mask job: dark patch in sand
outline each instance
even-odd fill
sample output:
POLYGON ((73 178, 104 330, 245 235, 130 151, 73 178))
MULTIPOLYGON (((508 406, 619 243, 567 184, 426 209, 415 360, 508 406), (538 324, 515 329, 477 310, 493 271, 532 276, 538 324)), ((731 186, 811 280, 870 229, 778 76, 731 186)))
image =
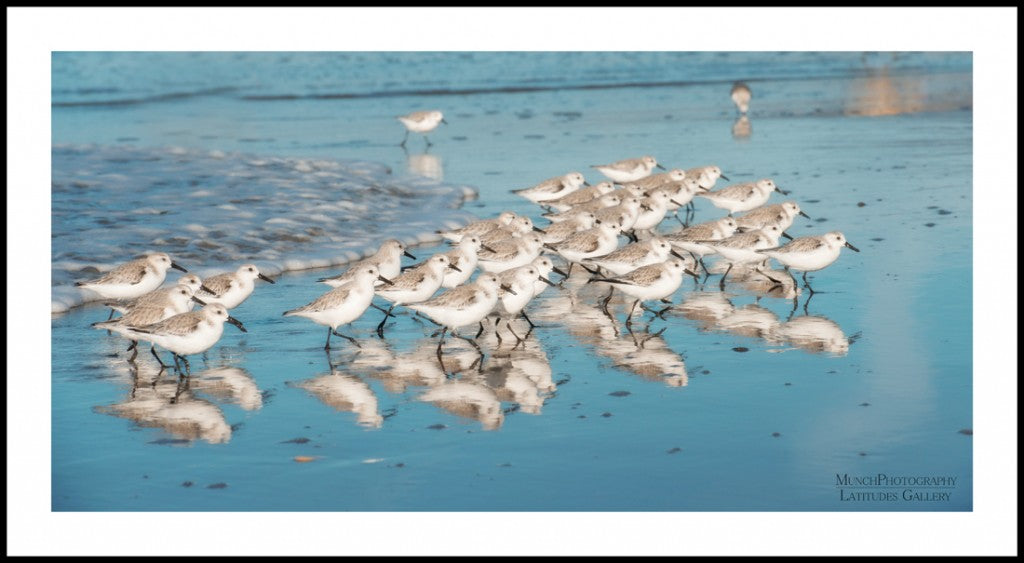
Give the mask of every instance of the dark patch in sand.
POLYGON ((865 402, 863 403, 862 403, 858 406, 865 407, 870 406, 870 403, 865 402))
POLYGON ((186 481, 182 483, 181 486, 184 487, 188 488, 193 486, 195 484, 191 481, 186 481))
POLYGON ((611 414, 613 413, 608 412, 604 412, 601 416, 606 418, 614 416, 611 414))
POLYGON ((735 347, 731 349, 736 352, 742 353, 750 351, 749 350, 749 348, 745 347, 735 347))
POLYGON ((222 482, 218 482, 207 486, 208 489, 223 489, 228 487, 227 483, 222 482))
POLYGON ((438 423, 439 424, 434 424, 427 427, 427 429, 436 430, 442 430, 447 428, 446 424, 442 424, 438 423))
POLYGON ((924 226, 929 227, 934 227, 935 225, 935 223, 933 223, 929 222, 929 223, 924 224, 924 226))
POLYGON ((973 434, 973 429, 967 428, 958 431, 958 433, 965 435, 972 436, 973 434))
POLYGON ((940 215, 949 215, 953 212, 943 209, 941 209, 936 212, 940 215))
POLYGON ((174 445, 189 444, 191 440, 183 439, 179 439, 163 438, 148 442, 149 444, 166 445, 174 445))
POLYGON ((678 447, 673 447, 673 448, 669 450, 668 449, 666 453, 669 454, 674 454, 679 452, 683 450, 682 449, 678 447))
POLYGON ((289 443, 300 444, 304 444, 310 442, 310 439, 305 437, 300 437, 280 442, 280 443, 284 444, 289 443))
POLYGON ((631 394, 632 393, 628 391, 624 391, 620 390, 621 391, 616 391, 609 393, 610 396, 619 397, 623 397, 627 396, 631 394))
POLYGON ((782 435, 778 432, 773 432, 771 436, 776 438, 781 436, 782 435))
POLYGON ((858 202, 857 205, 859 207, 865 207, 866 205, 866 203, 864 202, 858 202))

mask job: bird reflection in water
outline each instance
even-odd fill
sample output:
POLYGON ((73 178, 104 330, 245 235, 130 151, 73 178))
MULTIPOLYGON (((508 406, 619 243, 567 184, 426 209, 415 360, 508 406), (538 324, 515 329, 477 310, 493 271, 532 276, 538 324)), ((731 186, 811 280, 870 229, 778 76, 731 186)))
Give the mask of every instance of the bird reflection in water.
POLYGON ((352 412, 356 415, 356 422, 363 427, 379 428, 382 424, 384 419, 379 410, 379 405, 377 397, 370 387, 359 376, 344 374, 332 368, 329 374, 294 383, 288 385, 304 389, 323 403, 339 411, 352 412))
POLYGON ((505 418, 501 403, 495 391, 482 383, 457 380, 452 380, 432 387, 418 397, 420 401, 431 403, 441 409, 458 416, 478 421, 484 430, 497 430, 503 423, 505 418))
POLYGON ((814 353, 825 353, 837 356, 844 356, 848 353, 850 345, 860 337, 859 333, 848 338, 839 325, 826 317, 814 315, 804 315, 785 322, 776 327, 774 337, 779 340, 797 348, 814 353))
POLYGON ((261 391, 250 374, 242 368, 228 366, 209 369, 191 376, 191 389, 198 391, 222 401, 231 402, 237 404, 244 410, 259 410, 263 405, 263 396, 261 391))
POLYGON ((412 174, 426 177, 439 181, 443 181, 443 167, 441 157, 424 152, 419 154, 407 154, 407 163, 408 171, 412 174))
POLYGON ((752 126, 750 120, 746 115, 742 115, 735 120, 731 130, 733 138, 737 140, 748 140, 752 132, 752 126))
POLYGON ((166 377, 163 370, 157 371, 146 363, 138 364, 130 362, 133 381, 131 393, 125 401, 112 405, 96 407, 95 411, 131 420, 141 427, 159 428, 179 440, 189 442, 200 439, 212 444, 228 443, 232 434, 232 429, 218 406, 206 400, 195 397, 189 386, 189 378, 166 377))

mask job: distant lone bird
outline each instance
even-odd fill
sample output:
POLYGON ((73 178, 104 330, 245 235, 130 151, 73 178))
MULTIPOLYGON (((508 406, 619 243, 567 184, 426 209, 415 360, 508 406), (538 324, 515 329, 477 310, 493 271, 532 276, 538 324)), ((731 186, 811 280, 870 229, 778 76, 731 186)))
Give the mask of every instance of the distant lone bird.
POLYGON ((741 114, 747 114, 749 107, 749 103, 751 99, 752 95, 750 88, 744 82, 735 82, 731 91, 731 97, 741 114))
POLYGON ((432 111, 417 111, 397 118, 406 128, 406 134, 400 146, 404 148, 410 131, 423 134, 427 147, 433 146, 425 134, 432 131, 441 123, 449 123, 444 118, 442 112, 434 110, 432 111))

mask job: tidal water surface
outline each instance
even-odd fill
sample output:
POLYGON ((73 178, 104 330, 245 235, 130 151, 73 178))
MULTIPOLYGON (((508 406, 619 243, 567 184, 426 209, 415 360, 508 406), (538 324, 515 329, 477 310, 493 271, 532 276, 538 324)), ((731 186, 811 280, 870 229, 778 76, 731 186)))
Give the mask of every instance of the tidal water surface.
MULTIPOLYGON (((244 335, 229 325, 217 346, 191 359, 193 376, 182 383, 144 352, 130 369, 123 339, 89 327, 108 313, 94 303, 52 316, 53 510, 639 510, 972 510, 971 188, 972 138, 970 54, 634 54, 609 57, 563 54, 362 54, 336 58, 309 54, 55 54, 54 58, 54 211, 110 221, 91 224, 88 239, 67 234, 82 223, 53 221, 54 300, 91 265, 115 263, 118 247, 189 252, 190 266, 203 273, 232 270, 244 260, 266 265, 295 264, 231 312, 249 329, 244 335), (640 350, 623 327, 628 302, 613 301, 614 322, 596 308, 601 293, 578 272, 560 288, 549 288, 526 309, 537 326, 517 349, 510 334, 482 336, 483 360, 467 343, 451 338, 445 345, 446 376, 436 361, 434 328, 403 313, 387 325, 384 340, 373 333, 382 313, 371 309, 349 329, 363 347, 336 338, 325 355, 323 326, 280 315, 330 289, 315 281, 344 267, 301 270, 398 235, 420 259, 447 248, 417 235, 437 223, 513 210, 543 226, 539 208, 508 192, 575 169, 599 181, 591 165, 650 153, 669 168, 717 164, 733 182, 772 178, 806 211, 789 230, 793 237, 839 230, 862 252, 843 251, 837 263, 811 276, 817 294, 784 295, 757 284, 684 281, 663 319, 646 314, 633 327, 646 341, 640 350), (191 153, 188 174, 223 174, 208 155, 235 155, 230 162, 256 177, 249 196, 271 201, 295 187, 309 201, 279 211, 265 205, 246 223, 244 198, 231 205, 229 229, 219 229, 217 207, 196 200, 227 198, 220 182, 190 187, 172 166, 124 169, 123 155, 191 153), (390 193, 383 225, 367 207, 342 206, 299 162, 338 163, 338 175, 355 165, 416 194, 390 193), (148 186, 188 187, 178 200, 155 188, 137 196, 165 200, 138 206, 102 197, 63 200, 55 184, 70 186, 84 174, 83 155, 112 155, 102 161, 100 193, 131 189, 131 173, 145 173, 148 186), (396 115, 429 107, 442 109, 450 123, 431 134, 432 148, 412 134, 404 151, 396 115), (955 478, 955 485, 854 487, 839 481, 878 475, 955 478), (747 79, 754 93, 749 117, 739 118, 727 95, 733 79, 747 79), (157 245, 172 214, 182 216, 181 245, 157 245), (279 176, 262 175, 246 162, 291 162, 279 176), (324 231, 298 243, 287 238, 315 224, 324 231), (550 71, 568 60, 577 63, 569 76, 550 71), (422 78, 421 66, 446 70, 422 78)), ((698 200, 697 221, 720 217, 724 212, 698 200)), ((679 227, 667 217, 662 232, 679 227)))

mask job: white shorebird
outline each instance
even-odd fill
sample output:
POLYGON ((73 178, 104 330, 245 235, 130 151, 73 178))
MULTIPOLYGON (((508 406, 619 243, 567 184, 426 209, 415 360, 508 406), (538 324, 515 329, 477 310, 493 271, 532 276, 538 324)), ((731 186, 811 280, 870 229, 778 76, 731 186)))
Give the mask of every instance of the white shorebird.
MULTIPOLYGON (((550 258, 546 256, 540 256, 530 263, 537 268, 539 276, 545 278, 545 280, 537 280, 534 284, 533 293, 534 297, 540 295, 548 286, 553 284, 549 283, 547 278, 551 272, 555 272, 564 278, 568 277, 566 273, 555 266, 550 258)), ((533 326, 533 324, 527 317, 527 321, 533 326)))
POLYGON ((528 216, 518 216, 507 225, 495 228, 479 236, 482 243, 486 245, 492 244, 533 231, 544 232, 535 226, 528 216))
POLYGON ((454 242, 459 242, 463 236, 471 234, 478 235, 483 235, 493 229, 503 226, 509 225, 518 216, 514 212, 508 211, 504 211, 495 218, 477 221, 471 223, 459 229, 448 231, 436 231, 445 238, 454 242))
MULTIPOLYGON (((194 274, 186 274, 177 280, 176 285, 172 286, 159 288, 134 299, 104 302, 104 306, 109 307, 115 311, 123 314, 134 308, 142 306, 156 306, 163 307, 168 301, 170 293, 178 291, 180 286, 188 286, 193 296, 202 285, 201 278, 194 274)), ((191 311, 194 301, 188 300, 184 310, 178 311, 174 314, 191 311)))
MULTIPOLYGON (((575 233, 560 243, 547 246, 573 264, 579 262, 611 253, 619 246, 618 236, 621 231, 620 224, 613 222, 604 222, 591 229, 575 233)), ((571 274, 571 265, 568 273, 571 274)))
POLYGON ((166 278, 166 273, 169 268, 173 268, 186 272, 184 268, 173 262, 167 253, 159 252, 149 254, 116 267, 101 277, 93 280, 76 282, 75 286, 90 290, 105 298, 122 299, 134 299, 158 288, 166 278))
POLYGON ((655 174, 631 182, 648 193, 651 190, 665 185, 678 183, 683 181, 687 178, 685 169, 673 169, 665 173, 655 174))
POLYGON ((454 288, 466 282, 473 275, 478 263, 478 252, 482 249, 493 252, 492 248, 482 243, 479 236, 469 235, 462 238, 457 248, 445 253, 451 265, 459 269, 448 268, 445 272, 441 286, 445 288, 454 288))
POLYGON ((609 222, 617 223, 622 231, 628 231, 632 229, 638 218, 643 205, 642 200, 638 197, 631 196, 623 198, 620 204, 616 206, 607 207, 594 212, 596 222, 602 223, 609 222))
POLYGON ((529 302, 535 295, 534 287, 536 283, 555 285, 542 275, 537 267, 532 264, 528 264, 515 269, 504 272, 498 277, 502 287, 510 287, 509 291, 499 290, 499 299, 494 308, 499 317, 495 322, 495 333, 500 347, 501 339, 499 334, 500 322, 504 320, 509 331, 517 340, 516 347, 524 340, 512 330, 511 321, 521 315, 529 322, 532 330, 533 324, 526 315, 524 309, 529 302))
POLYGON ((616 190, 592 200, 581 204, 576 205, 565 211, 554 213, 548 213, 541 215, 554 223, 571 219, 577 216, 579 212, 587 211, 595 213, 604 208, 618 205, 622 202, 624 193, 620 190, 616 190))
POLYGON ((512 238, 491 245, 493 252, 485 251, 478 253, 478 266, 485 272, 497 273, 528 264, 539 256, 544 244, 540 234, 531 232, 512 238))
MULTIPOLYGON (((611 278, 603 277, 591 278, 588 282, 603 282, 613 284, 622 292, 635 298, 634 302, 627 317, 626 326, 630 333, 632 316, 636 307, 643 301, 667 298, 675 292, 681 284, 683 273, 695 274, 687 270, 683 261, 675 258, 662 262, 641 267, 623 275, 611 278)), ((654 313, 661 316, 664 310, 654 313)))
POLYGON ((254 289, 256 279, 261 279, 273 284, 274 280, 262 274, 254 264, 245 264, 233 272, 219 274, 205 279, 198 295, 204 301, 208 303, 219 303, 230 309, 237 307, 251 295, 254 289))
POLYGON ((649 196, 641 199, 641 210, 633 225, 633 229, 634 233, 651 232, 660 224, 669 210, 669 205, 674 205, 676 209, 686 204, 681 204, 673 200, 669 192, 658 189, 651 192, 649 196))
POLYGON ((209 349, 222 337, 224 321, 234 324, 243 332, 247 332, 241 322, 229 315, 226 307, 218 303, 206 304, 201 310, 175 315, 157 323, 140 327, 129 327, 128 332, 139 340, 145 340, 173 353, 176 368, 180 374, 179 358, 184 362, 186 373, 190 374, 190 367, 186 356, 203 352, 209 349))
POLYGON ((679 218, 678 214, 678 210, 684 206, 687 208, 688 220, 693 211, 692 199, 699 193, 706 191, 697 180, 688 177, 681 182, 663 185, 650 191, 651 195, 658 192, 664 192, 670 195, 671 200, 667 206, 667 211, 671 211, 678 221, 686 226, 686 222, 679 218))
POLYGON ((452 334, 471 343, 482 356, 483 354, 476 342, 470 338, 459 336, 456 332, 458 328, 480 323, 493 309, 498 300, 498 288, 508 290, 512 289, 502 285, 496 274, 486 273, 479 276, 474 283, 461 286, 443 293, 437 297, 421 303, 408 305, 409 308, 425 315, 441 326, 441 336, 436 353, 443 370, 442 347, 446 333, 451 330, 452 334))
POLYGON ((701 187, 705 189, 712 189, 718 178, 730 181, 729 178, 724 175, 719 167, 714 165, 706 165, 708 166, 695 167, 687 170, 687 177, 696 180, 701 187))
POLYGON ((791 226, 796 216, 800 215, 809 219, 808 215, 804 213, 796 202, 790 201, 782 203, 758 208, 736 218, 738 229, 742 231, 759 229, 769 225, 778 225, 783 232, 783 236, 792 239, 785 234, 785 230, 791 226))
MULTIPOLYGON (((195 291, 190 285, 180 284, 173 287, 159 290, 159 298, 151 297, 147 303, 135 305, 122 316, 116 319, 92 324, 94 328, 116 332, 131 340, 133 344, 127 349, 133 352, 128 361, 134 361, 137 355, 137 345, 138 337, 128 332, 130 327, 141 327, 153 324, 178 314, 189 312, 195 291)), ((154 347, 150 350, 162 366, 166 367, 156 353, 154 347)))
POLYGON ((586 211, 579 211, 573 218, 563 221, 551 224, 546 227, 542 236, 544 242, 548 244, 554 244, 562 241, 569 236, 576 232, 588 229, 594 226, 596 218, 593 212, 586 211))
POLYGON ((707 273, 707 269, 703 262, 702 257, 716 252, 712 247, 701 241, 719 241, 733 235, 737 228, 737 223, 731 216, 691 226, 675 233, 661 235, 676 248, 689 252, 695 257, 707 273))
POLYGON ((432 131, 441 123, 448 124, 444 119, 442 112, 435 110, 431 111, 418 111, 402 116, 395 117, 406 127, 406 134, 399 146, 405 147, 409 132, 414 132, 424 134, 424 138, 428 147, 432 145, 425 134, 432 131))
POLYGON ((787 196, 789 192, 778 188, 771 179, 763 179, 758 181, 732 185, 720 190, 697 194, 697 197, 707 198, 715 207, 728 210, 730 215, 734 213, 752 210, 767 202, 772 192, 776 190, 787 196))
POLYGON ((391 284, 387 284, 377 289, 377 294, 392 303, 377 329, 378 336, 383 339, 383 328, 392 311, 396 305, 405 305, 422 302, 430 298, 441 286, 446 269, 461 270, 456 266, 452 266, 447 256, 443 254, 436 254, 421 264, 403 272, 397 277, 393 279, 391 284))
POLYGON ((750 102, 752 94, 749 86, 742 82, 735 82, 731 90, 730 96, 740 113, 745 114, 748 112, 750 102))
POLYGON ((616 275, 622 275, 643 266, 651 264, 664 262, 671 255, 684 259, 671 246, 669 242, 663 238, 653 236, 653 238, 630 244, 612 252, 583 262, 584 265, 600 267, 609 271, 616 275))
POLYGON ((611 192, 614 190, 614 185, 610 182, 604 181, 588 187, 577 190, 567 195, 557 199, 544 201, 542 205, 546 207, 560 211, 566 211, 577 205, 585 203, 611 192))
MULTIPOLYGON (((782 247, 763 249, 758 252, 762 255, 773 258, 783 265, 788 273, 791 268, 803 272, 803 282, 811 294, 815 293, 807 279, 807 272, 821 270, 833 263, 839 256, 841 248, 845 246, 856 252, 861 252, 847 241, 842 232, 834 231, 823 235, 797 238, 782 247)), ((789 273, 795 286, 797 281, 789 273)))
POLYGON ((518 190, 512 190, 512 192, 525 198, 534 203, 540 203, 557 199, 570 194, 578 190, 586 184, 584 176, 578 172, 572 172, 567 174, 545 180, 532 187, 518 190))
POLYGON ((330 338, 332 333, 347 339, 358 347, 359 343, 353 338, 337 332, 338 326, 350 323, 362 316, 372 302, 376 282, 381 280, 385 285, 392 284, 391 280, 381 275, 376 265, 364 265, 354 272, 350 281, 343 285, 329 291, 308 304, 298 308, 284 312, 282 316, 298 316, 307 318, 318 324, 327 326, 328 330, 325 350, 330 350, 330 338))
POLYGON ((339 287, 352 280, 357 272, 367 266, 377 266, 380 276, 390 279, 399 276, 401 269, 401 258, 403 254, 412 259, 417 259, 406 248, 402 242, 396 239, 389 239, 383 243, 376 253, 352 264, 344 273, 331 277, 321 278, 317 281, 333 287, 339 287))
MULTIPOLYGON (((760 250, 776 247, 782 232, 777 225, 770 225, 765 228, 736 234, 719 241, 704 241, 727 261, 729 265, 720 281, 720 288, 724 290, 724 286, 727 276, 734 266, 765 261, 765 255, 759 253, 760 250)), ((761 272, 772 281, 778 281, 761 272)))
POLYGON ((664 170, 664 167, 657 163, 656 159, 651 156, 645 156, 638 158, 627 159, 608 164, 598 165, 591 166, 616 183, 623 183, 632 182, 648 176, 652 173, 652 170, 656 167, 664 170))

